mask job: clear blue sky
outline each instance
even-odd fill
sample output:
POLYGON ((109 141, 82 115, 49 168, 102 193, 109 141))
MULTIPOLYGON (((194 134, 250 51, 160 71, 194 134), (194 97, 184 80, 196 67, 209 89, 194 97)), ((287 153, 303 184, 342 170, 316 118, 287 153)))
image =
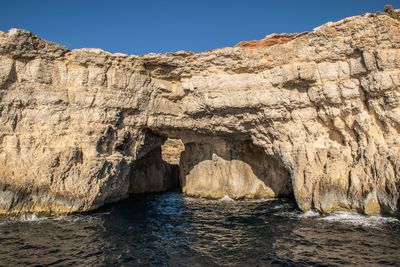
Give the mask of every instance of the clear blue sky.
POLYGON ((233 45, 242 40, 262 39, 265 35, 272 33, 297 32, 308 31, 328 21, 336 21, 349 16, 370 12, 382 11, 386 2, 400 9, 400 0, 332 0, 328 1, 286 0, 239 0, 201 0, 195 1, 185 0, 134 0, 130 1, 114 0, 110 1, 96 0, 11 0, 0 2, 0 30, 6 31, 10 28, 23 28, 33 32, 45 39, 65 45, 71 49, 85 47, 96 47, 113 52, 120 52, 130 54, 142 54, 152 52, 160 53, 181 50, 200 51, 229 46, 233 45))

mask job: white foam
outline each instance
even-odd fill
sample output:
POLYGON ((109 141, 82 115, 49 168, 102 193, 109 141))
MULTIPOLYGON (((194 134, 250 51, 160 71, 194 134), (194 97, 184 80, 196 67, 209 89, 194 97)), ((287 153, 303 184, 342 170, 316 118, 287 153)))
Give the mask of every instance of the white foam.
POLYGON ((233 202, 234 200, 227 195, 225 195, 225 196, 218 200, 218 201, 223 202, 233 202))
POLYGON ((375 215, 371 216, 367 216, 355 213, 347 212, 336 212, 338 213, 331 214, 331 215, 320 218, 320 220, 322 220, 330 222, 339 222, 351 224, 358 226, 367 226, 371 227, 383 225, 383 224, 388 223, 399 222, 399 220, 395 218, 391 217, 387 217, 375 215))
MULTIPOLYGON (((52 217, 40 216, 34 213, 30 214, 25 214, 18 217, 17 218, 9 219, 5 222, 9 223, 22 222, 36 223, 48 221, 75 221, 79 219, 81 217, 73 215, 65 216, 56 216, 52 217)), ((88 216, 82 216, 82 218, 88 218, 88 216)))
POLYGON ((34 214, 30 214, 22 215, 19 219, 20 221, 33 222, 41 221, 42 220, 46 218, 44 217, 40 217, 33 213, 34 214))
POLYGON ((211 199, 200 197, 192 197, 186 196, 185 195, 184 200, 188 202, 201 203, 207 203, 226 202, 236 202, 240 203, 247 202, 253 203, 268 202, 275 201, 278 199, 272 198, 265 198, 245 199, 238 199, 236 200, 231 198, 227 195, 225 195, 225 196, 219 199, 211 199))
POLYGON ((17 217, 7 218, 0 222, 1 225, 11 224, 21 222, 35 223, 40 222, 45 220, 49 220, 49 217, 41 217, 34 213, 30 214, 24 214, 17 217))
POLYGON ((321 216, 320 215, 317 211, 311 210, 309 210, 299 215, 299 217, 304 218, 309 218, 321 216))

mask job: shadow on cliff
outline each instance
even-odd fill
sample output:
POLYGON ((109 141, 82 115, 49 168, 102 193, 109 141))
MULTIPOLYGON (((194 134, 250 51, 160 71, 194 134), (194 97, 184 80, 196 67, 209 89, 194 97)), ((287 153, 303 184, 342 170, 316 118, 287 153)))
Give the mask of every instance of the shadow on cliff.
MULTIPOLYGON (((397 202, 397 211, 399 217, 400 215, 400 197, 399 195, 397 202)), ((398 183, 398 190, 396 191, 400 192, 400 180, 398 183)))

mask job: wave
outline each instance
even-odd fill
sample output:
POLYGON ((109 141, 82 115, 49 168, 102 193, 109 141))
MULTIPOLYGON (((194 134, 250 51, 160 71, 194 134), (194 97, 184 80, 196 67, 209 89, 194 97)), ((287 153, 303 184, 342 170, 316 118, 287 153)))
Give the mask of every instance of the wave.
POLYGON ((280 199, 272 198, 262 198, 246 199, 248 198, 240 199, 233 199, 227 195, 225 195, 225 196, 219 199, 212 199, 201 197, 195 197, 185 196, 184 199, 185 201, 194 202, 206 203, 225 202, 234 202, 245 203, 249 202, 252 203, 267 202, 276 201, 280 199))
POLYGON ((225 196, 219 199, 218 201, 223 202, 231 202, 235 201, 235 200, 231 198, 227 195, 225 195, 225 196))
POLYGON ((37 214, 33 213, 31 214, 26 214, 22 215, 17 219, 18 221, 27 222, 36 222, 46 220, 48 219, 48 217, 42 216, 38 216, 37 214))
POLYGON ((318 211, 311 210, 309 210, 299 215, 300 218, 310 218, 317 217, 321 216, 320 213, 316 212, 318 211))
POLYGON ((24 214, 17 217, 1 219, 0 221, 0 225, 18 223, 45 223, 50 221, 59 222, 59 221, 64 222, 75 222, 80 220, 84 220, 86 221, 99 219, 101 216, 109 214, 109 212, 96 212, 98 213, 90 214, 78 214, 58 216, 44 216, 36 214, 37 213, 24 214))
POLYGON ((388 217, 377 215, 373 215, 369 216, 356 213, 348 212, 337 212, 330 215, 319 218, 321 220, 329 222, 338 222, 352 224, 358 226, 363 226, 374 227, 389 223, 396 223, 400 222, 399 219, 392 217, 388 217))

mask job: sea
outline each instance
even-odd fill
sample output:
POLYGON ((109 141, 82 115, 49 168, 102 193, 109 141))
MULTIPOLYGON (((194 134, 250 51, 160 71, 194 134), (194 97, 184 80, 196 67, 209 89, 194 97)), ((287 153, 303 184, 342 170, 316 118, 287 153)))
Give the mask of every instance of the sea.
POLYGON ((42 217, 32 214, 12 219, 0 218, 0 266, 204 266, 208 267, 215 266, 400 266, 400 217, 368 216, 346 212, 342 212, 324 216, 312 211, 304 213, 298 210, 293 200, 287 199, 235 201, 227 197, 217 200, 210 200, 186 197, 177 191, 136 196, 89 213, 57 217, 42 217))

